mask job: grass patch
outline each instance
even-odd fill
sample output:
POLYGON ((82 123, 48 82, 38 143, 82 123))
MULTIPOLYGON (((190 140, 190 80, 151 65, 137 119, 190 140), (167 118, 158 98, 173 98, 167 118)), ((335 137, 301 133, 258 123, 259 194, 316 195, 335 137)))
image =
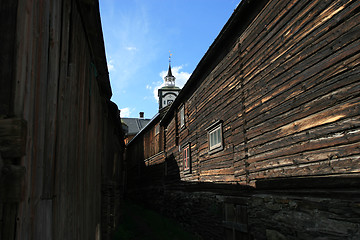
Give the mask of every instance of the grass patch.
POLYGON ((182 226, 173 220, 163 216, 155 211, 150 210, 138 205, 132 203, 126 202, 123 206, 123 213, 121 221, 114 235, 114 240, 134 240, 132 239, 140 240, 144 239, 149 240, 186 240, 199 239, 192 234, 183 229, 182 226))

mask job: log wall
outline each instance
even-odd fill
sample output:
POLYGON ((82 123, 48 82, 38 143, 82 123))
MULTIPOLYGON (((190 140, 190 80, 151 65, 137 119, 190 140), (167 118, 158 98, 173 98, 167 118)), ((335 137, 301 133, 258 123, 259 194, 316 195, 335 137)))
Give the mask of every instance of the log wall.
MULTIPOLYGON (((177 130, 180 147, 187 142, 191 143, 192 175, 182 175, 182 180, 233 182, 255 186, 256 180, 276 177, 335 176, 359 174, 359 94, 359 62, 360 38, 359 3, 355 1, 269 1, 263 9, 240 36, 225 57, 217 64, 196 89, 181 101, 185 107, 186 123, 181 130, 178 119, 175 126, 172 120, 167 127, 167 142, 176 137, 177 130), (210 155, 206 128, 216 121, 223 121, 224 150, 210 155)), ((181 170, 182 161, 177 149, 172 143, 167 145, 166 153, 177 156, 178 165, 181 170)), ((179 119, 180 104, 175 118, 179 119)))
MULTIPOLYGON (((179 221, 190 230, 207 239, 357 239, 360 235, 359 200, 360 152, 359 138, 360 124, 360 73, 360 1, 324 1, 294 0, 288 1, 242 1, 167 112, 161 121, 161 125, 165 128, 163 156, 157 155, 149 159, 139 158, 142 167, 137 179, 141 188, 133 189, 140 201, 179 221), (222 123, 223 147, 220 151, 209 151, 208 128, 217 123, 222 123), (190 145, 191 172, 183 168, 183 148, 190 145), (180 126, 180 110, 185 107, 185 126, 180 126)), ((134 149, 141 150, 141 143, 134 149)))
POLYGON ((13 34, 14 46, 10 51, 14 64, 7 62, 7 68, 12 69, 13 75, 2 71, 0 79, 7 76, 6 87, 13 89, 6 100, 1 99, 1 123, 9 119, 20 119, 27 124, 24 131, 25 139, 23 145, 25 150, 23 154, 5 155, 1 152, 5 166, 17 166, 24 170, 24 174, 19 183, 21 196, 16 199, 10 199, 4 194, 0 204, 1 212, 0 239, 109 239, 118 210, 111 199, 118 198, 123 168, 122 163, 124 148, 118 107, 110 101, 111 92, 107 69, 98 5, 98 1, 67 0, 59 1, 35 1, 17 0, 15 6, 16 27, 0 25, 13 34))
MULTIPOLYGON (((279 6, 280 11, 270 20, 261 15, 249 28, 252 34, 240 39, 240 58, 243 63, 241 77, 244 82, 244 110, 246 123, 245 127, 247 152, 248 176, 250 182, 263 178, 295 176, 319 176, 328 175, 337 176, 345 174, 359 174, 359 101, 359 54, 360 46, 358 30, 360 26, 359 15, 359 3, 355 1, 293 1, 279 6), (264 20, 267 24, 266 28, 258 28, 264 20)), ((266 9, 278 8, 271 1, 266 9)))
POLYGON ((126 152, 127 184, 127 188, 130 192, 135 189, 135 191, 150 183, 161 182, 164 176, 164 168, 165 156, 163 151, 164 147, 163 143, 164 135, 164 129, 159 127, 159 119, 156 119, 147 126, 145 131, 139 134, 127 145, 126 152), (156 135, 156 128, 160 130, 156 135))
POLYGON ((161 129, 159 122, 156 123, 156 124, 149 129, 144 133, 144 158, 146 159, 151 157, 156 154, 163 151, 164 147, 164 145, 163 141, 164 137, 163 138, 164 132, 162 127, 161 129), (158 128, 158 132, 156 131, 158 128))

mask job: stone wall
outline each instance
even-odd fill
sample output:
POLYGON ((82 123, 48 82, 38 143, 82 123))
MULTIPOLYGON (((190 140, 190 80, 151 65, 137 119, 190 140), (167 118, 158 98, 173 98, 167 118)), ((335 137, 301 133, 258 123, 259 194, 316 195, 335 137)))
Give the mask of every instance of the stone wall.
MULTIPOLYGON (((290 240, 301 239, 305 240, 312 239, 345 239, 354 240, 360 238, 360 202, 353 199, 360 199, 355 189, 304 189, 270 190, 242 189, 237 186, 230 186, 226 187, 214 185, 190 185, 186 183, 179 183, 176 188, 174 184, 165 188, 157 187, 141 189, 137 192, 139 202, 179 222, 187 229, 203 239, 265 239, 270 240, 279 239, 290 240)), ((136 194, 131 195, 136 198, 136 194)))

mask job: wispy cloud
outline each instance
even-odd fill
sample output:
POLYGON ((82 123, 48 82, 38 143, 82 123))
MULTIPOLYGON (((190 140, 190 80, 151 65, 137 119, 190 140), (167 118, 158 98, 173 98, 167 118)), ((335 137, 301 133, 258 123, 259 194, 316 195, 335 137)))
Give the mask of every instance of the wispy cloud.
POLYGON ((139 50, 135 47, 126 47, 125 49, 129 51, 134 51, 139 50))
MULTIPOLYGON (((135 1, 133 9, 128 9, 122 12, 120 8, 114 15, 116 14, 116 24, 111 24, 112 28, 110 32, 111 41, 105 39, 107 54, 113 61, 108 63, 112 88, 125 89, 131 82, 135 78, 138 71, 148 65, 154 58, 156 54, 153 50, 154 46, 157 42, 158 35, 155 35, 151 30, 151 19, 149 16, 149 10, 145 4, 135 1), (138 54, 140 53, 147 53, 145 54, 138 54)), ((108 23, 115 20, 110 16, 104 14, 104 23, 107 19, 108 23)))
POLYGON ((120 109, 120 116, 123 117, 130 117, 130 114, 135 110, 133 109, 129 109, 131 108, 128 107, 120 109))
POLYGON ((110 72, 115 71, 114 62, 111 58, 109 61, 108 59, 108 71, 110 72))
MULTIPOLYGON (((182 88, 185 84, 191 75, 192 74, 184 71, 181 71, 183 67, 184 66, 174 66, 173 68, 172 66, 172 71, 173 77, 174 75, 176 79, 175 81, 175 85, 180 88, 182 88)), ((152 83, 156 86, 153 89, 153 94, 156 101, 158 101, 158 89, 164 86, 164 81, 159 81, 155 83, 152 83)), ((159 74, 162 79, 167 75, 167 70, 165 70, 159 73, 159 74)))

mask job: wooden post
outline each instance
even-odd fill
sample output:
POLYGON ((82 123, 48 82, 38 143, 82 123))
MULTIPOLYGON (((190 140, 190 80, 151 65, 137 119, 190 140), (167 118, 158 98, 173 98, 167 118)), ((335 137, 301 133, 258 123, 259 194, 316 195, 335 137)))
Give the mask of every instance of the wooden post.
POLYGON ((1 210, 0 225, 0 235, 1 239, 14 239, 15 237, 16 218, 17 214, 18 204, 22 199, 22 183, 25 172, 25 167, 18 165, 19 161, 19 158, 25 155, 26 137, 26 123, 24 120, 16 118, 11 118, 9 119, 0 119, 0 187, 0 206, 1 210))

